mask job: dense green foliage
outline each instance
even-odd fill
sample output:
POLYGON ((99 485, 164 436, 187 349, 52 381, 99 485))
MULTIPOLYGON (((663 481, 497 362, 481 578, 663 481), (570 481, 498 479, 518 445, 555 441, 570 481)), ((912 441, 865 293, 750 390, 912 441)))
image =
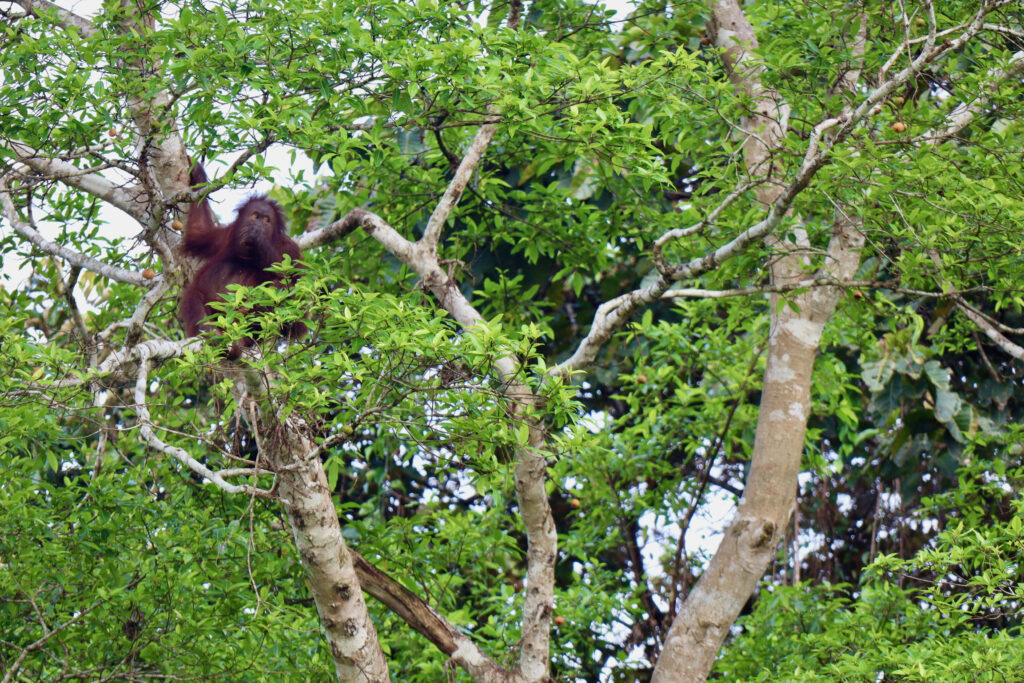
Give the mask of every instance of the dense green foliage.
POLYGON ((938 515, 955 510, 946 530, 934 537, 932 545, 907 561, 892 555, 881 556, 868 567, 869 574, 857 588, 847 585, 777 587, 762 595, 756 611, 741 622, 745 631, 719 662, 719 670, 727 680, 876 681, 880 671, 888 681, 1013 681, 1024 675, 1024 651, 1019 647, 1024 583, 1020 563, 1024 547, 1024 530, 1021 523, 1022 501, 1009 490, 1019 491, 1024 479, 1024 470, 1003 471, 997 460, 997 481, 978 463, 963 469, 959 488, 927 501, 923 511, 938 515), (991 522, 993 512, 1009 521, 991 522))
MULTIPOLYGON (((189 152, 220 177, 240 152, 256 152, 224 181, 239 189, 270 180, 295 234, 329 224, 355 207, 370 208, 411 240, 418 238, 480 123, 498 115, 498 132, 442 237, 444 262, 486 322, 468 332, 452 321, 406 267, 364 232, 308 253, 291 290, 235 291, 220 323, 229 338, 245 335, 235 302, 262 309, 263 360, 278 375, 268 397, 303 417, 329 445, 322 459, 349 542, 502 661, 520 637, 525 541, 518 521, 510 453, 525 441, 523 425, 510 417, 493 364, 508 354, 520 360, 519 377, 545 399, 537 416, 550 428, 548 491, 559 534, 552 674, 560 681, 646 681, 680 596, 691 588, 710 549, 699 534, 720 530, 742 488, 757 416, 770 304, 763 292, 662 298, 604 346, 595 364, 567 383, 545 374, 578 346, 601 303, 648 282, 655 268, 650 244, 667 230, 692 226, 748 179, 734 125, 749 104, 729 81, 705 35, 704 4, 643 2, 623 13, 575 0, 526 2, 520 29, 507 28, 505 3, 159 1, 156 28, 124 34, 124 7, 108 0, 94 16, 96 33, 54 27, 55 13, 20 18, 17 5, 0 4, 9 19, 0 29, 0 172, 17 174, 10 197, 55 242, 131 271, 164 266, 140 227, 91 196, 17 166, 12 142, 118 179, 145 174, 124 101, 165 90, 189 152), (315 332, 300 344, 274 345, 281 324, 302 317, 315 332), (136 59, 155 60, 157 75, 124 67, 136 59)), ((836 210, 862 216, 868 239, 857 280, 828 326, 816 365, 795 543, 781 548, 765 589, 728 644, 716 671, 726 680, 960 681, 1022 679, 1021 468, 1022 362, 983 334, 942 295, 954 291, 1013 336, 1023 324, 1024 104, 1019 73, 994 90, 985 85, 1022 47, 1020 9, 1009 6, 990 19, 1019 33, 989 32, 932 66, 841 145, 796 202, 782 232, 808 230, 808 269, 819 267, 836 210), (959 103, 983 95, 993 101, 957 139, 936 146, 927 139, 959 103)), ((130 315, 145 291, 77 269, 26 243, 0 215, 0 542, 0 677, 19 657, 23 680, 190 677, 236 680, 331 680, 331 659, 280 509, 268 501, 223 494, 144 445, 137 432, 132 376, 74 385, 92 354, 138 341, 116 326, 102 345, 93 335, 130 315)), ((851 3, 791 1, 744 6, 761 42, 765 81, 791 102, 790 132, 777 159, 784 180, 796 172, 814 124, 850 104, 830 88, 853 57, 849 37, 859 21, 851 3)), ((210 346, 154 368, 146 396, 161 437, 214 467, 257 455, 261 435, 250 431, 210 346)), ((469 680, 398 618, 370 602, 394 681, 469 680)), ((700 233, 668 243, 664 256, 675 264, 703 256, 764 216, 750 189, 700 233)), ((759 243, 683 287, 722 291, 766 285, 769 249, 759 243)), ((870 37, 862 71, 873 79, 906 35, 897 4, 865 3, 870 37)), ((149 315, 144 338, 181 338, 173 291, 149 315)), ((937 18, 941 31, 966 22, 978 2, 946 2, 937 18)), ((919 3, 908 3, 908 30, 921 31, 919 3)))

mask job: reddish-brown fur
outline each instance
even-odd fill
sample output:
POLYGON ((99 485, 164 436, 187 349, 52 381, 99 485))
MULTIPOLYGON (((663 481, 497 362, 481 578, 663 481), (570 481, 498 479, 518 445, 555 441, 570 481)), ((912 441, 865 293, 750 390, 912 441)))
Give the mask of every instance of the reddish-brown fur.
MULTIPOLYGON (((297 262, 301 253, 298 244, 288 236, 282 210, 278 204, 264 195, 250 197, 238 209, 234 221, 226 227, 219 227, 207 199, 192 207, 186 223, 182 249, 187 254, 203 258, 204 262, 182 293, 179 311, 187 334, 193 336, 212 329, 210 325, 199 321, 215 312, 209 304, 222 296, 231 284, 253 286, 268 282, 283 288, 282 275, 265 270, 270 266, 283 260, 285 253, 297 262)), ((197 162, 190 175, 190 183, 194 188, 209 182, 204 170, 197 162)), ((295 338, 307 333, 307 326, 296 321, 285 331, 289 337, 295 338)), ((252 339, 244 339, 229 349, 228 358, 238 358, 242 346, 252 346, 252 339)))

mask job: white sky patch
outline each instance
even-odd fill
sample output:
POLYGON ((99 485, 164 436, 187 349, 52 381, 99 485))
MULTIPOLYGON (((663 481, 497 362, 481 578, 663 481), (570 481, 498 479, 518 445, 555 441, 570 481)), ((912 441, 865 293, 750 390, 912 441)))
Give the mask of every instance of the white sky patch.
POLYGON ((593 434, 596 434, 610 427, 614 420, 608 413, 600 411, 592 411, 580 418, 579 424, 593 434))
MULTIPOLYGON (((686 532, 685 547, 691 563, 703 566, 706 560, 717 551, 729 522, 735 514, 736 498, 732 493, 711 485, 705 494, 702 504, 692 518, 686 532)), ((666 552, 674 552, 680 533, 680 521, 659 512, 648 511, 640 516, 639 525, 642 531, 641 550, 645 573, 652 577, 664 577, 662 562, 666 552)), ((712 476, 717 478, 724 475, 718 467, 712 469, 712 476)), ((668 605, 658 605, 663 609, 667 609, 668 605)))

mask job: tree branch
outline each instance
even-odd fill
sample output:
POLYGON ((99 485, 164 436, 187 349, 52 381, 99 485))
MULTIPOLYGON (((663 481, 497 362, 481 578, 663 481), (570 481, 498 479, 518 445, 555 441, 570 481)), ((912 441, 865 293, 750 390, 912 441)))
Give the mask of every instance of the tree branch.
POLYGON ((999 331, 998 327, 985 316, 958 297, 954 297, 954 302, 957 308, 970 320, 982 330, 997 346, 1009 355, 1019 360, 1024 360, 1024 348, 1010 340, 999 331))
POLYGON ((991 99, 991 95, 998 91, 999 86, 1008 79, 1018 77, 1024 70, 1024 51, 1018 51, 1012 56, 1006 69, 995 69, 989 72, 990 78, 983 84, 981 94, 974 100, 962 102, 948 114, 946 127, 936 134, 936 138, 929 141, 937 145, 954 137, 967 127, 988 104, 991 99))
MULTIPOLYGON (((547 436, 544 426, 530 414, 538 399, 520 379, 521 364, 512 356, 502 356, 494 362, 503 384, 503 394, 513 407, 511 419, 521 421, 529 426, 528 444, 517 449, 515 476, 517 498, 527 537, 527 583, 531 586, 524 599, 520 672, 525 681, 542 681, 548 676, 549 626, 553 605, 554 567, 557 551, 557 535, 544 485, 546 478, 546 460, 543 449, 547 436)), ((360 226, 420 277, 425 287, 433 293, 443 308, 468 331, 484 320, 463 294, 457 284, 439 264, 436 252, 424 241, 413 243, 403 237, 383 219, 366 209, 359 208, 351 211, 340 220, 320 230, 303 236, 299 244, 305 248, 345 235, 360 226)))
POLYGON ((410 590, 369 562, 356 551, 351 551, 360 583, 364 590, 391 610, 464 669, 477 683, 510 683, 515 680, 512 673, 504 669, 489 657, 469 638, 410 590))
POLYGON ((13 153, 16 160, 44 178, 62 183, 70 187, 81 190, 106 202, 127 214, 143 225, 146 221, 145 205, 140 189, 136 187, 125 189, 98 175, 96 169, 81 169, 66 161, 44 157, 40 153, 24 143, 8 140, 1 145, 13 153))
POLYGON ((155 286, 150 289, 142 298, 130 317, 126 320, 115 322, 96 335, 98 340, 109 341, 115 331, 119 329, 127 329, 125 344, 132 347, 141 337, 143 327, 151 311, 167 293, 172 285, 168 279, 160 277, 155 286))
POLYGON ((449 216, 461 197, 476 167, 494 136, 497 129, 496 118, 494 122, 487 123, 480 128, 458 167, 444 194, 432 213, 421 239, 424 248, 436 253, 439 237, 442 229, 449 216))
POLYGON ((53 13, 57 17, 58 24, 66 28, 75 28, 84 36, 90 36, 96 33, 91 21, 74 13, 64 9, 47 0, 13 0, 33 16, 41 17, 41 12, 53 13))
MULTIPOLYGON (((549 374, 563 378, 592 364, 601 348, 637 310, 660 298, 675 281, 696 277, 710 271, 767 236, 780 225, 797 195, 807 187, 813 177, 825 164, 832 149, 851 134, 860 123, 874 115, 877 104, 908 81, 926 64, 940 55, 960 47, 981 28, 984 12, 980 10, 963 34, 954 40, 935 46, 934 41, 927 43, 912 63, 870 92, 853 111, 825 119, 816 124, 801 165, 790 182, 772 199, 767 216, 715 250, 686 263, 669 268, 654 282, 608 301, 598 307, 590 330, 570 357, 550 369, 549 374), (822 144, 821 135, 824 131, 838 126, 836 133, 822 144)), ((719 40, 725 46, 733 46, 728 52, 754 76, 761 72, 757 66, 745 61, 750 58, 749 53, 734 46, 737 34, 733 29, 719 40)), ((751 156, 747 163, 752 174, 765 167, 766 157, 748 141, 746 149, 751 156)), ((746 86, 752 93, 760 93, 773 107, 782 111, 784 105, 758 87, 746 86)), ((735 26, 737 22, 730 19, 720 22, 735 26)), ((735 5, 724 0, 718 6, 735 5)), ((771 126, 778 126, 778 121, 770 120, 771 126)))
POLYGON ((146 399, 149 371, 151 367, 151 348, 148 342, 135 347, 135 356, 139 362, 134 391, 134 406, 141 435, 147 444, 156 450, 171 456, 196 473, 227 493, 248 495, 263 498, 274 498, 273 494, 269 491, 246 485, 234 485, 225 481, 221 474, 210 469, 190 456, 184 449, 167 444, 157 437, 154 431, 146 399))
MULTIPOLYGON (((662 299, 681 298, 704 298, 713 299, 779 293, 799 292, 810 288, 835 287, 846 289, 881 289, 907 295, 931 298, 943 298, 951 295, 950 291, 933 291, 902 287, 896 281, 852 280, 839 280, 825 272, 817 277, 793 282, 717 290, 694 288, 673 288, 666 291, 661 297, 662 299)), ((988 289, 984 287, 973 287, 953 292, 958 295, 988 289)))
POLYGON ((162 277, 158 276, 150 280, 143 277, 141 273, 126 270, 104 263, 93 258, 67 248, 42 236, 35 227, 21 220, 11 197, 11 191, 6 177, 0 177, 0 201, 6 217, 16 232, 32 244, 44 252, 63 259, 74 266, 86 269, 113 280, 149 288, 160 284, 162 277))
POLYGON ((108 602, 112 598, 106 597, 75 614, 72 618, 49 631, 40 616, 41 625, 45 634, 32 643, 21 649, 21 653, 10 665, 0 683, 11 683, 14 679, 28 655, 44 647, 49 640, 83 619, 98 607, 108 602))

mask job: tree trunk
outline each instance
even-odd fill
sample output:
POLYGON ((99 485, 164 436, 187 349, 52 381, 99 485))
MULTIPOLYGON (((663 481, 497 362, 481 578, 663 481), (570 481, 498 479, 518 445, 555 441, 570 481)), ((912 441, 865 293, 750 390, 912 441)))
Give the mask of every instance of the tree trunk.
POLYGON ((345 683, 385 683, 390 681, 387 664, 379 644, 374 624, 370 618, 355 568, 353 555, 344 540, 326 476, 316 448, 304 435, 302 425, 293 417, 282 424, 270 419, 260 450, 269 454, 277 476, 276 494, 287 512, 300 560, 307 572, 314 600, 335 662, 337 679, 345 683))

